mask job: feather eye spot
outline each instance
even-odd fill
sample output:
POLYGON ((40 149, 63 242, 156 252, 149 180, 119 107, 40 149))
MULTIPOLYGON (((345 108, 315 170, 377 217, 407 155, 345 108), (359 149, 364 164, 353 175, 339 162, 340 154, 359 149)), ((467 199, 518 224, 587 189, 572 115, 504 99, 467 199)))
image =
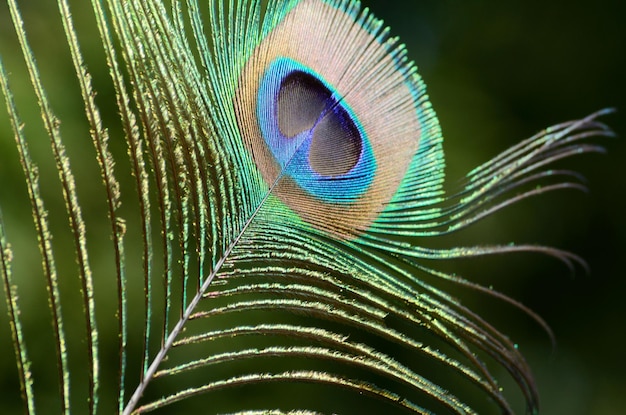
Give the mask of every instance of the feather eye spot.
POLYGON ((354 168, 360 157, 362 149, 360 132, 348 113, 325 85, 313 76, 302 71, 293 71, 284 78, 279 89, 277 101, 277 117, 279 131, 287 138, 293 138, 304 132, 309 132, 311 139, 311 144, 309 150, 309 160, 312 170, 323 176, 342 176, 354 168))
POLYGON ((423 83, 400 49, 394 50, 378 21, 348 5, 320 0, 303 0, 292 4, 275 24, 263 31, 261 40, 251 51, 239 73, 233 103, 241 139, 250 163, 254 165, 271 194, 300 218, 302 223, 342 239, 353 239, 370 227, 396 196, 414 190, 414 174, 420 171, 420 177, 436 177, 428 183, 443 181, 437 165, 431 162, 433 153, 439 153, 441 138, 437 120, 425 94, 423 83), (328 34, 345 33, 346 40, 340 42, 329 41, 328 34))
POLYGON ((279 57, 269 64, 259 84, 257 104, 257 115, 262 136, 268 149, 286 176, 294 180, 299 187, 318 199, 343 203, 352 201, 368 190, 376 170, 376 164, 366 135, 353 111, 334 88, 313 70, 290 58, 279 57))

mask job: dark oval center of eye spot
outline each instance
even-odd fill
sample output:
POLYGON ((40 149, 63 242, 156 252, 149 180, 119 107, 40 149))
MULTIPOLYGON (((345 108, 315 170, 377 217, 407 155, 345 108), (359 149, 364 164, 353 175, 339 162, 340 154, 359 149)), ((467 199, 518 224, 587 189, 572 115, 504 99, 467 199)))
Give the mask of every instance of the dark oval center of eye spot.
POLYGON ((277 108, 278 126, 281 134, 286 137, 292 138, 304 131, 312 129, 326 108, 331 105, 332 94, 325 85, 313 76, 301 71, 293 71, 284 78, 280 86, 278 97, 277 108))
POLYGON ((319 174, 325 176, 339 176, 347 173, 355 167, 359 160, 362 149, 362 144, 360 132, 344 108, 337 104, 334 108, 326 113, 315 126, 309 154, 309 161, 312 168, 319 174))

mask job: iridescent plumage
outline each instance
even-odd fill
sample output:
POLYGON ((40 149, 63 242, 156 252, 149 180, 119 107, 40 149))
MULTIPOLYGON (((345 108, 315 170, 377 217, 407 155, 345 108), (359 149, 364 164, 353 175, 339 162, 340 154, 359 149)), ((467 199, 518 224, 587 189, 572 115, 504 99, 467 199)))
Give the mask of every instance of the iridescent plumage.
MULTIPOLYGON (((351 0, 272 0, 265 8, 260 1, 174 1, 171 12, 160 2, 107 0, 108 19, 98 0, 92 2, 111 76, 130 158, 116 161, 108 150, 108 132, 102 128, 67 4, 58 0, 83 97, 107 197, 108 215, 115 251, 117 304, 114 308, 93 289, 83 226, 69 162, 59 155, 59 169, 75 239, 91 363, 89 371, 89 413, 98 412, 100 383, 115 385, 118 412, 129 413, 165 408, 193 396, 207 394, 208 412, 286 410, 333 411, 313 397, 283 404, 280 397, 261 402, 243 397, 211 407, 213 392, 243 386, 264 391, 265 384, 323 384, 350 391, 338 409, 357 408, 358 394, 378 397, 385 408, 421 412, 475 413, 474 403, 463 390, 468 384, 488 397, 502 413, 513 412, 492 372, 493 361, 503 366, 520 386, 530 412, 537 410, 537 391, 523 356, 507 337, 438 286, 444 281, 487 292, 529 312, 542 325, 541 319, 512 300, 456 276, 437 271, 424 260, 468 257, 515 251, 541 251, 571 262, 577 258, 558 250, 535 246, 505 246, 429 248, 428 237, 454 232, 521 198, 577 183, 559 182, 540 187, 540 180, 560 175, 544 168, 548 163, 579 152, 600 151, 600 147, 579 142, 592 135, 610 135, 610 131, 593 116, 555 126, 517 145, 468 174, 466 185, 458 194, 448 195, 443 191, 444 167, 441 130, 415 66, 382 22, 351 0), (104 308, 118 317, 118 379, 103 378, 98 367, 99 330, 94 309, 104 308), (114 165, 124 162, 132 169, 135 185, 136 222, 126 222, 118 216, 120 198, 114 165), (126 269, 124 245, 142 246, 141 271, 126 269), (127 348, 128 336, 143 337, 141 352, 127 348), (138 327, 128 328, 133 316, 141 316, 138 327), (141 305, 127 299, 138 295, 146 299, 141 305), (129 228, 137 229, 130 240, 123 241, 129 228), (438 376, 439 370, 448 372, 453 380, 438 376), (143 287, 132 283, 143 274, 143 287), (150 391, 157 382, 158 397, 150 391), (431 363, 437 370, 422 371, 431 363), (527 189, 513 196, 513 189, 527 189)), ((27 179, 53 311, 62 307, 58 292, 46 215, 4 69, 0 77, 27 179)), ((30 408, 35 405, 17 305, 7 254, 2 267, 25 398, 30 408)), ((62 410, 69 412, 71 376, 60 313, 53 318, 62 410)), ((55 149, 63 155, 52 109, 41 99, 42 113, 55 149)), ((9 0, 16 32, 23 35, 17 5, 9 0)), ((37 72, 32 70, 33 89, 40 91, 37 72)), ((21 40, 23 55, 31 56, 28 44, 21 40)), ((7 249, 3 230, 0 244, 7 249)))

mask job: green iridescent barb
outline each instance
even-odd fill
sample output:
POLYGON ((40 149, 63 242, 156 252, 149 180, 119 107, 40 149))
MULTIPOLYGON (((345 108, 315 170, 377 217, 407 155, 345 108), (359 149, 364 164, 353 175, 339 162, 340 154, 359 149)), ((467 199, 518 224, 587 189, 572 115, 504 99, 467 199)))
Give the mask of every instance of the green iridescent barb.
POLYGON ((25 31, 17 0, 7 0, 10 17, 52 151, 66 214, 40 182, 51 182, 29 149, 40 137, 24 128, 14 96, 17 88, 0 60, 0 83, 25 180, 47 293, 52 334, 35 343, 21 312, 19 294, 31 283, 13 263, 22 254, 8 246, 12 233, 0 222, 0 268, 26 413, 129 413, 186 411, 199 400, 206 413, 307 414, 382 408, 386 411, 472 414, 482 408, 477 393, 502 413, 513 413, 493 371, 503 367, 518 384, 530 412, 538 410, 537 391, 528 366, 515 345, 504 335, 442 288, 451 284, 480 291, 521 308, 549 331, 542 319, 512 299, 460 277, 437 270, 432 261, 520 251, 543 252, 570 264, 581 261, 573 255, 553 248, 524 245, 429 248, 429 238, 455 232, 519 200, 555 189, 583 187, 575 173, 550 169, 550 163, 575 154, 604 151, 586 139, 613 133, 597 119, 603 112, 552 127, 506 151, 468 174, 462 190, 452 195, 443 191, 444 165, 441 130, 415 65, 382 23, 354 0, 290 0, 263 2, 256 0, 91 1, 91 18, 108 68, 110 95, 99 99, 85 63, 86 35, 77 29, 67 0, 58 0, 58 9, 78 88, 70 93, 82 98, 87 128, 68 137, 55 113, 58 97, 51 95, 25 31), (82 179, 89 159, 71 152, 90 134, 101 185, 82 179), (37 357, 40 344, 55 361, 37 357), (69 233, 54 222, 59 217, 69 222, 69 233), (342 398, 323 403, 321 392, 342 398), (44 387, 56 383, 56 398, 44 387), (116 106, 115 118, 101 108, 116 106))

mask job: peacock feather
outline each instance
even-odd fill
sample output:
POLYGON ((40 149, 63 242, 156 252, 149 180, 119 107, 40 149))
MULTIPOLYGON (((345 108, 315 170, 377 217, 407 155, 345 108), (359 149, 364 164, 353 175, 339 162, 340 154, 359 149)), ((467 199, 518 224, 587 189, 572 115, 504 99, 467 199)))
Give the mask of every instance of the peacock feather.
POLYGON ((526 361, 514 342, 449 292, 460 288, 497 298, 526 312, 550 333, 542 319, 513 299, 441 268, 444 260, 525 251, 555 256, 571 266, 581 262, 576 256, 553 248, 533 245, 458 246, 436 247, 429 241, 463 229, 516 201, 557 189, 583 187, 577 174, 549 167, 553 162, 576 154, 603 151, 587 139, 612 133, 597 119, 603 112, 548 128, 471 171, 456 192, 444 192, 444 161, 441 129, 415 65, 385 25, 355 0, 252 0, 90 1, 72 7, 92 7, 88 23, 75 21, 67 0, 56 1, 76 81, 86 120, 79 130, 64 130, 45 81, 28 39, 17 0, 8 0, 6 22, 12 24, 41 118, 40 132, 23 123, 18 110, 26 106, 13 97, 19 87, 0 61, 0 81, 10 123, 23 175, 16 193, 27 194, 33 218, 28 231, 0 221, 1 271, 25 413, 181 413, 201 410, 207 413, 477 413, 485 408, 506 414, 515 412, 501 386, 501 377, 510 376, 518 385, 529 413, 538 411, 538 393, 526 361), (45 288, 47 327, 31 333, 21 311, 34 283, 45 288), (110 76, 104 87, 112 93, 99 97, 84 58, 97 48, 110 76), (37 161, 47 135, 55 166, 44 170, 37 161), (43 266, 43 278, 31 278, 32 263, 43 266), (23 241, 35 238, 40 261, 23 241), (95 45, 81 30, 98 36, 95 45), (65 227, 56 226, 58 216, 66 221, 65 227))

